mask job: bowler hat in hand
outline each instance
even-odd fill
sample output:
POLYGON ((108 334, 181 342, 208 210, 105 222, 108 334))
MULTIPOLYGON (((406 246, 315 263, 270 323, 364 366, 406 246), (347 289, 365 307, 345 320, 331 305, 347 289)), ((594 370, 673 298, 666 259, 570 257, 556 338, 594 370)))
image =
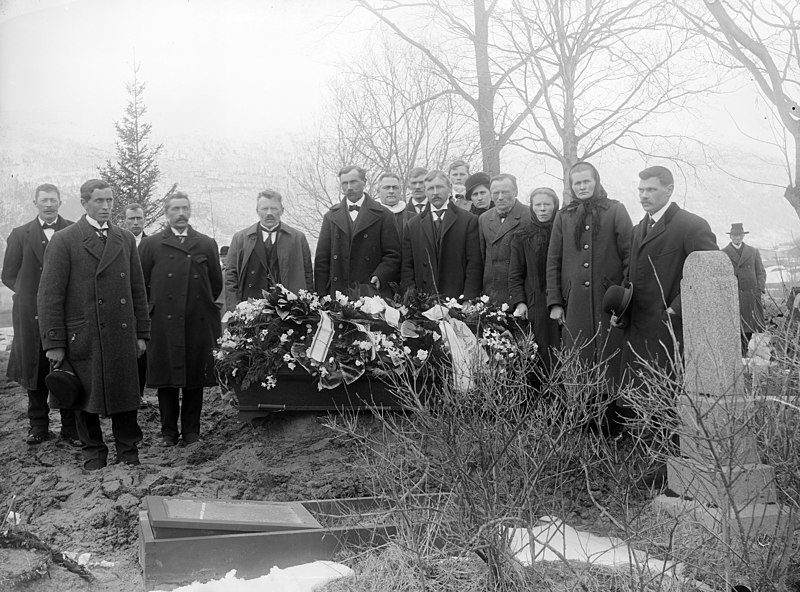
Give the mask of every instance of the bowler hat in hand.
POLYGON ((45 378, 45 382, 49 391, 62 408, 73 408, 79 403, 83 396, 83 387, 73 368, 67 359, 65 358, 60 366, 52 370, 45 378))
POLYGON ((604 294, 602 306, 604 311, 609 314, 619 317, 623 316, 627 310, 632 298, 633 290, 633 284, 630 284, 626 287, 615 285, 609 287, 604 294))

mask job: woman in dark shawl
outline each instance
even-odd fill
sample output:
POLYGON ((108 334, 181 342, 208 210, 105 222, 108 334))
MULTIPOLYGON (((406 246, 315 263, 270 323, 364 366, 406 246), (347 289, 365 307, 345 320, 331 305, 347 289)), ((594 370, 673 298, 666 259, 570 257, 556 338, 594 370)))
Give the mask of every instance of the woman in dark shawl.
POLYGON ((616 380, 619 368, 619 350, 623 344, 623 332, 610 329, 610 315, 603 310, 602 303, 605 292, 610 285, 621 285, 626 274, 629 261, 632 227, 631 219, 623 204, 608 197, 595 167, 586 162, 579 162, 570 169, 569 176, 572 198, 555 216, 548 253, 547 268, 547 300, 551 318, 562 324, 562 338, 565 347, 582 346, 581 357, 592 364, 610 360, 606 373, 607 379, 616 380))
POLYGON ((560 328, 558 323, 550 317, 546 301, 546 268, 547 254, 554 218, 559 206, 558 195, 550 188, 542 187, 532 190, 529 199, 529 205, 531 212, 531 222, 516 233, 511 242, 511 256, 509 264, 509 291, 515 315, 529 320, 533 327, 534 336, 542 369, 546 375, 552 364, 551 350, 560 346, 560 328))

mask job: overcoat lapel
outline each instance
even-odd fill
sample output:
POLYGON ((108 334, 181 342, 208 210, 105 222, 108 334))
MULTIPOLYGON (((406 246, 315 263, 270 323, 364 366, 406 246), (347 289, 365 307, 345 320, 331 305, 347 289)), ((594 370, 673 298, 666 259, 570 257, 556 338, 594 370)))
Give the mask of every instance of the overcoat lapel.
POLYGON ((420 224, 424 233, 425 243, 425 251, 430 259, 431 271, 434 278, 438 277, 438 247, 433 226, 433 216, 430 208, 426 208, 420 215, 420 224))
POLYGON ((378 204, 367 195, 365 194, 363 205, 353 225, 353 237, 379 220, 384 210, 383 206, 378 204))
POLYGON ((123 245, 123 237, 122 230, 116 226, 108 225, 106 244, 104 248, 97 268, 96 275, 98 275, 103 271, 121 254, 123 245))
MULTIPOLYGON (((666 226, 679 208, 677 204, 671 203, 664 214, 647 233, 647 235, 642 239, 641 244, 643 246, 655 239, 666 231, 666 226)), ((639 224, 644 228, 647 224, 647 216, 645 216, 639 224)))
POLYGON ((28 226, 27 237, 29 245, 40 265, 42 265, 45 246, 45 237, 37 216, 28 226))
POLYGON ((504 223, 501 224, 496 208, 492 210, 495 213, 494 218, 496 221, 496 229, 495 236, 492 242, 496 242, 500 240, 507 234, 519 226, 521 217, 520 210, 522 207, 521 202, 517 201, 509 212, 504 223))
POLYGON ((742 267, 748 264, 754 257, 753 250, 749 245, 744 244, 739 251, 738 267, 742 267))
POLYGON ((256 223, 247 230, 246 242, 244 244, 244 254, 242 262, 242 269, 244 269, 248 264, 256 245, 256 241, 260 238, 259 233, 259 223, 256 223))
POLYGON ((332 223, 336 225, 341 231, 345 233, 348 238, 347 242, 349 243, 349 238, 351 235, 351 223, 347 209, 342 201, 331 212, 330 218, 332 223))
POLYGON ((90 225, 86 220, 84 215, 78 222, 81 228, 81 232, 83 240, 83 247, 100 262, 104 249, 103 241, 98 237, 93 226, 90 225))

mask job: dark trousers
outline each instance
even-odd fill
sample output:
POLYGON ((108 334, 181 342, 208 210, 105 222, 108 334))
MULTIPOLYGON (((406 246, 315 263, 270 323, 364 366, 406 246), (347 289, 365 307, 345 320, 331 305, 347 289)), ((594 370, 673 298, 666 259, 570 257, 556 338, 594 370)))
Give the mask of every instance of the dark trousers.
POLYGON ((145 386, 146 381, 147 361, 147 355, 143 354, 137 358, 138 369, 138 373, 140 396, 141 400, 145 386))
POLYGON ((180 419, 181 428, 180 432, 184 437, 188 434, 200 434, 200 420, 203 398, 203 387, 193 388, 163 387, 158 389, 158 397, 161 422, 161 436, 175 441, 178 437, 178 420, 180 419), (178 392, 182 390, 182 401, 178 392))
MULTIPOLYGON (((121 461, 129 461, 138 460, 137 442, 142 439, 142 433, 137 420, 137 410, 111 414, 112 430, 116 445, 116 460, 121 461)), ((75 415, 78 434, 80 439, 83 443, 82 454, 85 461, 96 459, 107 461, 108 449, 103 438, 99 415, 79 410, 75 410, 75 415)))
MULTIPOLYGON (((49 419, 48 390, 45 382, 45 378, 49 372, 49 361, 46 357, 44 350, 40 348, 40 352, 37 379, 37 389, 28 391, 28 407, 29 429, 30 433, 46 436, 49 429, 49 419)), ((78 438, 74 411, 70 409, 60 409, 61 421, 61 435, 66 438, 78 438)))

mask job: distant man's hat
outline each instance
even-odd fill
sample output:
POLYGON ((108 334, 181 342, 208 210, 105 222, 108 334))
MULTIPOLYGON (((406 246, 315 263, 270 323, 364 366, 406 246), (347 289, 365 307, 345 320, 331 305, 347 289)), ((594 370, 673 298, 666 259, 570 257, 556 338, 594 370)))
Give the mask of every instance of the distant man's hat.
POLYGON ((76 406, 83 396, 83 387, 73 368, 67 359, 64 359, 60 367, 52 370, 45 378, 45 382, 50 393, 57 401, 62 408, 72 408, 76 406))
POLYGON ((468 177, 465 183, 465 197, 467 200, 471 200, 471 194, 476 188, 482 185, 486 186, 489 190, 491 179, 489 175, 483 172, 477 172, 468 177))
POLYGON ((219 250, 220 256, 224 257, 227 256, 227 255, 229 251, 229 246, 225 245, 227 246, 224 246, 220 247, 220 252, 219 250))
POLYGON ((619 317, 623 316, 627 310, 632 298, 633 290, 633 284, 630 284, 626 287, 614 285, 609 287, 604 294, 602 306, 606 313, 619 317))
POLYGON ((728 233, 729 235, 738 234, 748 234, 749 232, 744 230, 743 225, 743 223, 733 223, 731 227, 731 229, 728 233))

